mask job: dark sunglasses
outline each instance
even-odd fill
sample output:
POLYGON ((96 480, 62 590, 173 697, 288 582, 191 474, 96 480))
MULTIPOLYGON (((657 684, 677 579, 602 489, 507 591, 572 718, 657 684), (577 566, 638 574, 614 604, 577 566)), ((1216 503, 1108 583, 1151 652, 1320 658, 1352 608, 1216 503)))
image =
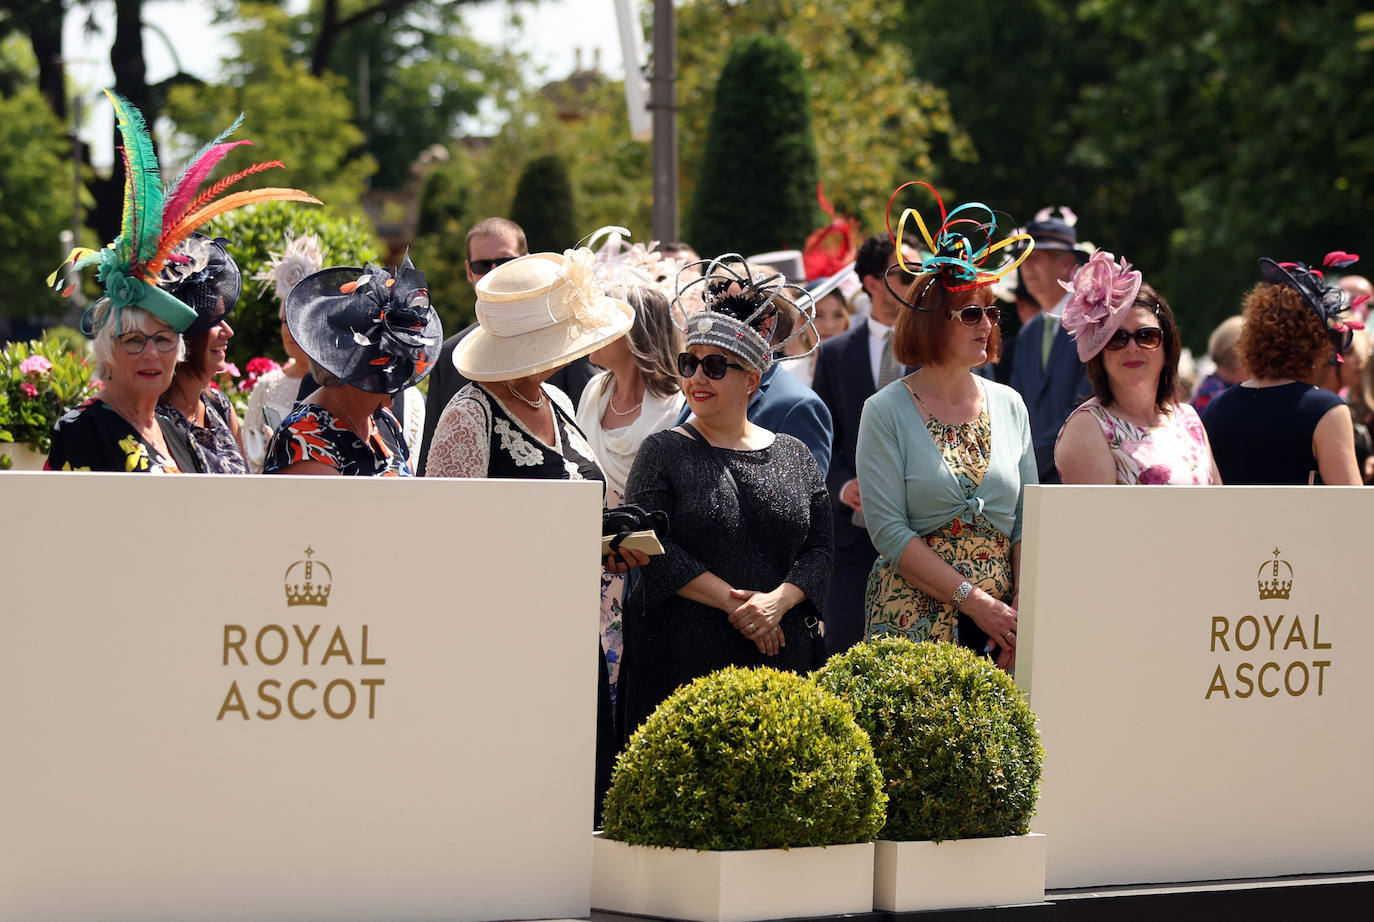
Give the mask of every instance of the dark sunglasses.
POLYGON ((717 353, 708 354, 699 358, 689 353, 683 352, 678 355, 677 360, 679 374, 684 378, 693 377, 699 365, 708 379, 718 380, 724 378, 728 369, 745 370, 741 364, 729 361, 725 355, 717 353))
POLYGON ((176 333, 159 332, 150 336, 142 333, 134 332, 118 337, 118 341, 125 352, 130 355, 140 355, 151 341, 158 352, 166 354, 177 348, 178 338, 176 333))
POLYGON ((468 264, 474 274, 480 276, 488 273, 498 266, 514 260, 519 257, 513 256, 505 256, 496 258, 484 259, 468 260, 468 264))
POLYGON ((1141 349, 1151 350, 1160 346, 1163 339, 1163 332, 1161 328, 1152 326, 1144 326, 1133 332, 1129 332, 1123 329, 1118 329, 1106 343, 1105 349, 1111 351, 1118 351, 1124 349, 1133 338, 1141 349))
POLYGON ((962 324, 969 327, 976 327, 981 321, 982 317, 986 315, 992 325, 997 326, 1000 320, 1000 307, 996 305, 981 307, 971 305, 960 310, 950 310, 950 317, 959 319, 962 324))

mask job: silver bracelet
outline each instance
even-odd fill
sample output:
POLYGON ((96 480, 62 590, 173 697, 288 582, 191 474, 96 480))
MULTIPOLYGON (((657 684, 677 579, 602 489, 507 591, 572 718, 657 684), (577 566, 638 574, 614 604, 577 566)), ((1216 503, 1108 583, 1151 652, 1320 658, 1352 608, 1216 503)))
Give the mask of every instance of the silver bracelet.
POLYGON ((970 595, 974 588, 973 584, 967 580, 963 580, 956 589, 951 600, 953 606, 957 611, 970 595))

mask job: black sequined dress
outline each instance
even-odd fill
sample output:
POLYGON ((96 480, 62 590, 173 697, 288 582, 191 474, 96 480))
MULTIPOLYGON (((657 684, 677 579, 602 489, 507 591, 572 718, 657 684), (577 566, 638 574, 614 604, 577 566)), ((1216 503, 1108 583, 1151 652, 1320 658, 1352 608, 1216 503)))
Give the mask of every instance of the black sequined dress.
POLYGON ((773 667, 802 673, 811 666, 811 640, 805 617, 823 612, 834 552, 830 503, 824 480, 811 451, 797 439, 780 433, 767 448, 750 451, 712 449, 674 430, 651 434, 643 443, 628 478, 626 502, 669 513, 671 533, 664 552, 642 568, 625 616, 624 703, 622 733, 628 735, 679 685, 728 665, 773 667), (684 585, 707 570, 736 588, 770 591, 786 580, 800 587, 807 598, 781 619, 786 644, 776 656, 764 656, 750 640, 731 626, 724 611, 676 595, 684 585), (721 468, 721 460, 730 468, 740 491, 738 501, 721 468))

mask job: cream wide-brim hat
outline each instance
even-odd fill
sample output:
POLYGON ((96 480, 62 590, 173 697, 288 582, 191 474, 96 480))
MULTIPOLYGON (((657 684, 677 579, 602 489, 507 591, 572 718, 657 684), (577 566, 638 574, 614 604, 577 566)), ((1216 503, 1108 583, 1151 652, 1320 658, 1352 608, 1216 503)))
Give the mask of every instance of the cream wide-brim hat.
POLYGON ((463 376, 474 381, 502 381, 526 377, 563 366, 623 336, 634 323, 634 311, 628 303, 603 295, 595 277, 595 256, 586 248, 560 254, 548 253, 529 254, 498 266, 478 281, 476 310, 479 327, 462 340, 453 354, 454 365, 463 376))

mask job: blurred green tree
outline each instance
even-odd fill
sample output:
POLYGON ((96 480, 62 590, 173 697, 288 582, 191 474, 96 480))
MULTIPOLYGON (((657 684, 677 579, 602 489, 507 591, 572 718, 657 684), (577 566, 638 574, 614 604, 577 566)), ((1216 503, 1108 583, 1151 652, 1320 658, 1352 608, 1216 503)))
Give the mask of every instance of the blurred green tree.
POLYGON ((560 252, 576 245, 579 238, 571 180, 563 160, 558 154, 548 154, 530 159, 521 172, 507 217, 524 228, 530 252, 560 252))
POLYGON ((687 224, 686 236, 704 257, 729 252, 748 254, 799 246, 822 221, 815 198, 817 162, 811 124, 807 84, 800 53, 784 39, 761 35, 739 40, 731 49, 719 79, 699 177, 687 224))

